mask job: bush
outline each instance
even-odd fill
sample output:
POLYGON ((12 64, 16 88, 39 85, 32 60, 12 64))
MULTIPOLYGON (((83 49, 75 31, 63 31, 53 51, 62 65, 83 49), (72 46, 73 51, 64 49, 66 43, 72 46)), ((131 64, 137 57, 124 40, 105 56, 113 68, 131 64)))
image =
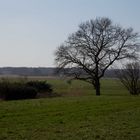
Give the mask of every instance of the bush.
POLYGON ((36 89, 37 89, 38 92, 50 92, 51 94, 52 90, 52 86, 49 84, 45 82, 47 81, 30 81, 26 83, 27 86, 32 87, 36 89))
POLYGON ((128 90, 131 95, 139 95, 140 93, 140 63, 135 61, 133 63, 131 62, 132 63, 127 63, 123 68, 118 70, 116 73, 119 79, 124 86, 128 90))
POLYGON ((24 81, 24 82, 20 80, 21 81, 15 81, 17 82, 11 81, 10 81, 7 79, 2 79, 2 81, 0 81, 0 98, 6 100, 10 100, 27 99, 41 98, 48 97, 55 97, 60 95, 57 94, 52 92, 53 90, 52 91, 52 86, 45 81, 24 81))
POLYGON ((58 95, 54 93, 52 91, 52 86, 49 84, 45 82, 47 81, 25 81, 27 82, 15 81, 17 82, 10 81, 6 79, 7 80, 3 79, 5 80, 0 81, 0 98, 6 100, 10 100, 27 99, 32 99, 38 97, 36 98, 44 97, 42 98, 47 97, 54 97, 58 95))
POLYGON ((1 98, 5 100, 12 100, 25 99, 29 99, 36 98, 37 92, 37 90, 35 88, 27 86, 21 84, 13 83, 8 83, 2 82, 4 83, 0 83, 0 98, 1 98))

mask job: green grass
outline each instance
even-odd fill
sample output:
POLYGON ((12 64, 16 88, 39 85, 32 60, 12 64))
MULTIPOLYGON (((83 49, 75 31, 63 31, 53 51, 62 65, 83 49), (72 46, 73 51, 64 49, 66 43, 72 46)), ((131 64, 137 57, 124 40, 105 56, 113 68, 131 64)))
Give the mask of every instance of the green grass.
MULTIPOLYGON (((68 80, 64 79, 47 79, 47 81, 53 85, 53 87, 54 91, 64 96, 80 96, 95 95, 95 91, 92 85, 89 84, 85 82, 81 81, 74 80, 71 84, 68 84, 68 80)), ((105 79, 101 80, 101 94, 104 95, 109 95, 113 96, 114 94, 114 96, 118 95, 122 96, 127 95, 125 96, 129 95, 128 91, 123 87, 119 81, 120 80, 108 79, 105 79)))
POLYGON ((20 101, 7 101, 9 102, 1 101, 0 104, 0 140, 64 140, 126 140, 140 140, 140 96, 130 96, 124 88, 115 80, 102 80, 102 94, 100 97, 96 97, 93 90, 91 86, 82 82, 75 81, 69 86, 66 81, 62 81, 54 79, 53 80, 49 79, 48 81, 54 85, 54 90, 59 93, 67 96, 57 98, 47 99, 24 100, 20 101), (79 94, 74 97, 69 97, 74 95, 78 90, 79 94))
MULTIPOLYGON (((88 83, 82 81, 74 80, 70 83, 72 84, 68 84, 68 79, 63 79, 51 77, 52 78, 46 77, 35 76, 25 77, 20 77, 14 76, 16 77, 8 77, 0 78, 0 80, 3 79, 10 81, 14 81, 25 82, 27 80, 47 80, 48 83, 52 84, 54 91, 55 92, 61 94, 63 96, 81 96, 86 95, 84 96, 91 95, 95 95, 95 91, 93 87, 93 86, 88 83)), ((119 81, 120 80, 108 79, 102 79, 101 82, 101 94, 104 95, 123 95, 129 95, 128 91, 123 87, 119 81)))
POLYGON ((120 140, 139 140, 140 138, 140 97, 129 97, 121 96, 123 97, 115 96, 89 97, 81 97, 48 99, 30 100, 22 101, 0 102, 0 139, 2 140, 6 139, 7 140, 19 140, 23 139, 32 140, 36 139, 43 140, 60 140, 64 139, 69 140, 79 140, 83 139, 88 140, 86 139, 92 140, 96 139, 107 140, 113 139, 120 140))

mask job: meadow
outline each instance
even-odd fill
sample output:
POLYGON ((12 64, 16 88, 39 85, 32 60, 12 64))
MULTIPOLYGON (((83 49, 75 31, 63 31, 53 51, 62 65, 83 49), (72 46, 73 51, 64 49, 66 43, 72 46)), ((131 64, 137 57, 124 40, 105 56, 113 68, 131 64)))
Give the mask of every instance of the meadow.
POLYGON ((101 83, 101 91, 102 95, 100 97, 96 97, 92 86, 86 83, 79 81, 74 81, 69 85, 66 79, 52 78, 47 78, 47 81, 53 85, 54 92, 61 94, 61 97, 29 100, 9 101, 0 101, 0 140, 35 140, 33 139, 42 140, 95 140, 140 140, 140 96, 131 96, 118 80, 114 79, 103 79, 101 83))

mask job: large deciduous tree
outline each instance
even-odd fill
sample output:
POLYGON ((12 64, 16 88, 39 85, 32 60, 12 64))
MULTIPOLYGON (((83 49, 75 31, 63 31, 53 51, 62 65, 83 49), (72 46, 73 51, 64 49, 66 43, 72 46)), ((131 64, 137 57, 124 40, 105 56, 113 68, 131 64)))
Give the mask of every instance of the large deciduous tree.
POLYGON ((55 53, 56 57, 55 60, 58 67, 63 69, 66 68, 70 68, 66 70, 74 70, 70 72, 74 77, 74 78, 79 80, 83 80, 92 84, 94 87, 96 91, 96 95, 100 95, 100 79, 104 76, 105 72, 115 61, 124 59, 129 58, 136 58, 137 49, 139 46, 139 38, 138 33, 133 32, 133 28, 126 28, 128 29, 123 28, 119 25, 113 24, 111 20, 107 18, 96 18, 98 19, 88 21, 79 25, 79 27, 78 31, 70 35, 66 41, 60 46, 58 48, 55 53))

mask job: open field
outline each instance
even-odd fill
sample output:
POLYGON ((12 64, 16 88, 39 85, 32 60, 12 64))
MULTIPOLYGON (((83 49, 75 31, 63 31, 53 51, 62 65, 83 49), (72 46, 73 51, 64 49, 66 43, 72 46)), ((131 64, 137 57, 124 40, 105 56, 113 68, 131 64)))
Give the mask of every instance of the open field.
POLYGON ((93 90, 91 86, 82 82, 75 81, 70 85, 67 84, 66 80, 52 79, 48 79, 48 82, 52 84, 54 88, 55 92, 62 94, 65 97, 60 97, 49 99, 21 100, 23 101, 11 101, 7 102, 3 101, 0 102, 0 140, 39 140, 95 140, 93 139, 102 140, 139 140, 140 138, 140 96, 130 96, 124 88, 120 84, 117 80, 113 80, 109 79, 102 80, 102 93, 101 97, 96 97, 93 90))
MULTIPOLYGON (((68 80, 64 79, 53 79, 49 78, 51 79, 46 80, 53 85, 53 87, 54 91, 58 93, 63 95, 64 96, 82 96, 93 95, 91 96, 95 95, 95 91, 93 87, 89 84, 85 82, 81 81, 77 81, 77 80, 74 81, 70 84, 68 84, 68 80)), ((101 81, 101 94, 104 95, 117 96, 115 95, 120 96, 118 95, 122 96, 126 95, 127 96, 129 95, 128 91, 125 89, 119 81, 120 80, 114 79, 104 79, 102 80, 101 81)))
MULTIPOLYGON (((0 79, 7 79, 11 81, 15 81, 34 80, 45 80, 53 86, 54 92, 55 92, 61 95, 66 96, 80 96, 95 95, 95 91, 91 85, 85 82, 81 81, 73 80, 70 85, 68 82, 69 79, 63 79, 55 77, 36 76, 25 77, 15 76, 11 76, 9 77, 0 77, 0 79)), ((123 96, 124 95, 128 96, 129 94, 128 92, 117 79, 111 79, 107 78, 109 79, 102 79, 101 82, 101 94, 106 95, 116 96, 117 95, 123 96)))

